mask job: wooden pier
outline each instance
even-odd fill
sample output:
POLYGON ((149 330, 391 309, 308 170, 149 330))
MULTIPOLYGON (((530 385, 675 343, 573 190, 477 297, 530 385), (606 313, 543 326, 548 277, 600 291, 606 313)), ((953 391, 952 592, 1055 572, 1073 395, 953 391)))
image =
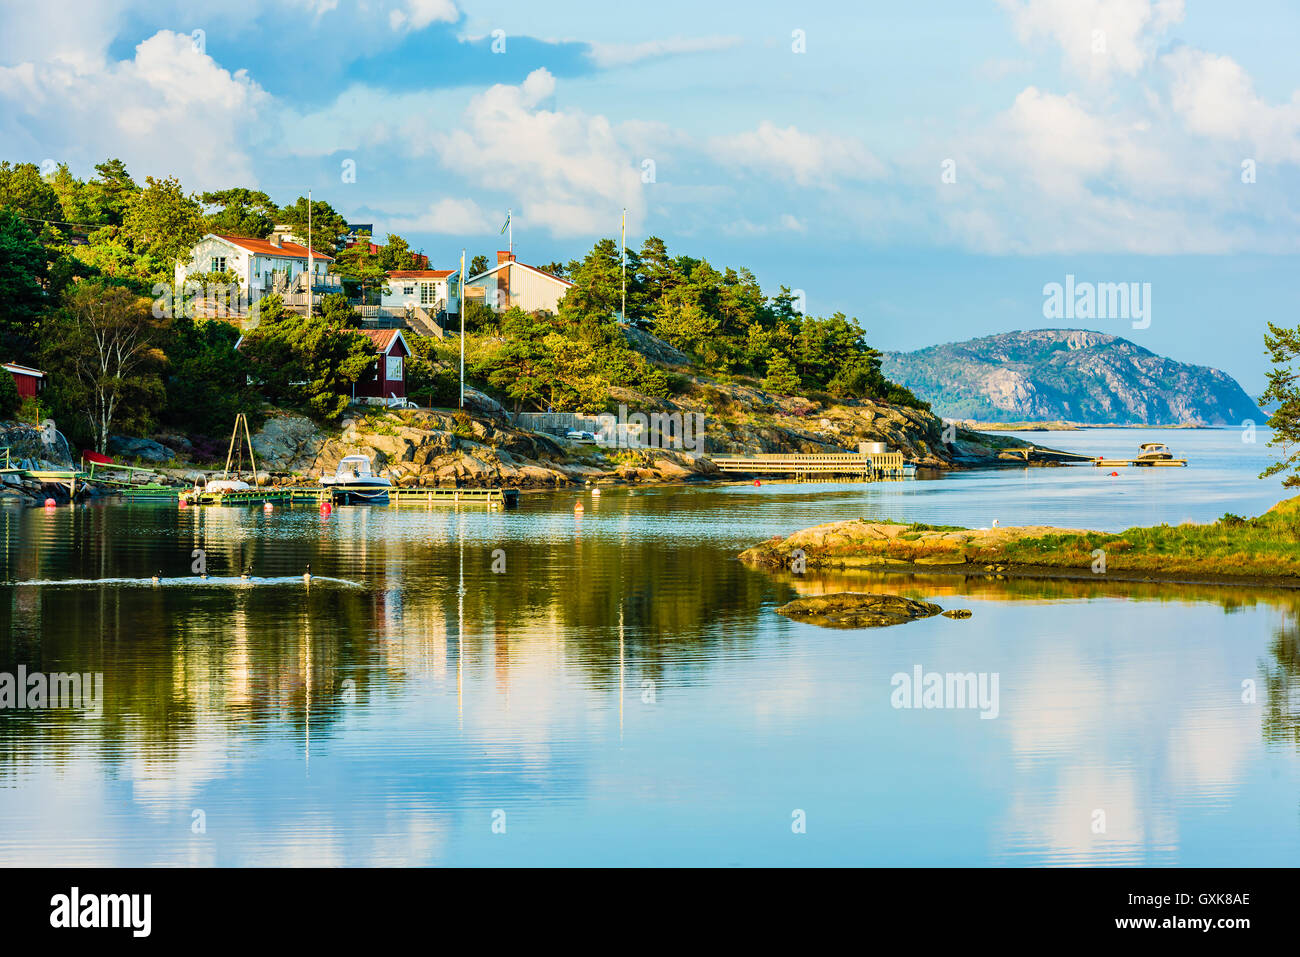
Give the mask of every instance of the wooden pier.
MULTIPOLYGON (((341 504, 353 494, 351 489, 322 486, 267 486, 227 491, 190 490, 181 496, 189 505, 242 506, 272 504, 341 504)), ((399 487, 384 489, 384 494, 374 496, 375 506, 486 504, 490 507, 514 508, 518 501, 518 490, 511 488, 489 488, 399 487)))
POLYGON ((1143 459, 1129 458, 1125 459, 1117 458, 1110 459, 1099 457, 1093 460, 1093 464, 1098 467, 1119 467, 1123 466, 1146 467, 1185 467, 1189 464, 1187 459, 1143 459))
POLYGON ((721 472, 751 475, 783 475, 803 479, 813 476, 839 475, 856 477, 867 480, 884 477, 901 477, 913 468, 905 462, 902 452, 878 453, 772 454, 763 454, 755 456, 709 456, 721 472))

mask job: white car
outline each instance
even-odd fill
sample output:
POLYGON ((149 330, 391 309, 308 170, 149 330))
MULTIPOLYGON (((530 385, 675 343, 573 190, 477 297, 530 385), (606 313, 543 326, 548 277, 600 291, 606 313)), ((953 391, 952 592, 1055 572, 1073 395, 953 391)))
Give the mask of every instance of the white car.
POLYGON ((596 436, 592 431, 578 430, 569 430, 565 436, 568 440, 584 444, 596 444, 596 436))

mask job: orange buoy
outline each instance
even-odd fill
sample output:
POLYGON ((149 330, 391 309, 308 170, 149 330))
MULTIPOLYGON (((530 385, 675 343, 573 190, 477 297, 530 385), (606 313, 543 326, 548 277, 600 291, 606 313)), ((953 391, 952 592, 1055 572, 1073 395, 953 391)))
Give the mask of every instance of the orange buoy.
POLYGON ((1118 477, 1119 473, 1117 471, 1113 471, 1110 473, 1111 477, 1118 477))
POLYGON ((273 510, 274 506, 272 502, 266 502, 263 507, 265 512, 266 511, 268 512, 273 510))
POLYGON ((757 487, 761 486, 761 484, 760 480, 756 479, 752 482, 754 486, 757 487))
POLYGON ((178 508, 187 508, 189 503, 184 497, 178 497, 178 508))
POLYGON ((47 497, 44 503, 45 507, 50 508, 56 506, 56 501, 51 497, 47 497))

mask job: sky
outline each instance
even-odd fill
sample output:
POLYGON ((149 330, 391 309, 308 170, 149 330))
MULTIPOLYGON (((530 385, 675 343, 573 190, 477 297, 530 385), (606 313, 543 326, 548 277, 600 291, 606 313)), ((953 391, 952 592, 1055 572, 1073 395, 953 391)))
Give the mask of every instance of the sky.
POLYGON ((65 163, 84 178, 107 156, 121 157, 135 177, 177 175, 191 191, 250 185, 286 204, 310 189, 349 219, 402 234, 442 269, 505 246, 498 231, 510 209, 518 258, 536 265, 579 256, 601 237, 616 238, 626 208, 629 247, 660 235, 670 250, 753 271, 766 290, 799 289, 810 313, 855 315, 876 348, 900 350, 1020 329, 1078 326, 1113 333, 1181 361, 1221 368, 1257 396, 1266 383, 1265 323, 1296 324, 1300 166, 1300 4, 1165 0, 948 0, 803 4, 659 1, 652 5, 455 0, 228 0, 209 6, 171 0, 0 0, 0 160, 65 163), (1077 283, 1149 283, 1149 318, 1111 315, 1067 321, 1044 315, 1045 285, 1077 283))

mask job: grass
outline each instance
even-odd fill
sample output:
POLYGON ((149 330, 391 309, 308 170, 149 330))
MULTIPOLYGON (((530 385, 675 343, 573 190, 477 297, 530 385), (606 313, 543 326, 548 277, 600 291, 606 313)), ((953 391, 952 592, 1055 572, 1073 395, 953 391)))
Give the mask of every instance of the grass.
MULTIPOLYGON (((998 541, 991 535, 962 542, 926 536, 922 532, 962 530, 952 527, 914 524, 896 538, 840 542, 829 545, 806 545, 808 561, 814 565, 868 565, 873 558, 907 562, 949 556, 966 565, 1023 566, 1091 571, 1100 553, 1104 553, 1106 573, 1128 573, 1147 576, 1194 575, 1220 579, 1264 578, 1300 579, 1300 496, 1283 501, 1260 517, 1246 518, 1228 513, 1215 523, 1133 527, 1116 534, 1097 532, 1049 534, 998 541)), ((784 562, 794 545, 773 544, 756 548, 755 559, 784 562)))

